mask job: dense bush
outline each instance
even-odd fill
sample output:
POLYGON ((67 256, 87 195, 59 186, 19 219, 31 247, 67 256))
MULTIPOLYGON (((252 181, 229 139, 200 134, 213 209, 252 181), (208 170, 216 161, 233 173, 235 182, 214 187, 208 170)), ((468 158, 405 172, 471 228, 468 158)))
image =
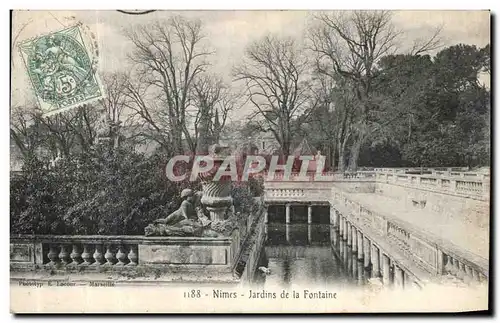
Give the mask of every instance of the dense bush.
POLYGON ((180 204, 180 191, 187 187, 199 190, 199 184, 188 182, 174 183, 165 179, 164 166, 167 160, 166 156, 157 155, 147 158, 126 148, 110 151, 98 147, 90 151, 63 159, 51 170, 34 158, 26 160, 22 172, 11 178, 10 216, 12 233, 37 234, 143 234, 144 227, 153 220, 165 216, 180 204))
MULTIPOLYGON (((146 226, 154 220, 165 216, 181 205, 180 193, 182 189, 189 187, 195 190, 201 190, 200 182, 186 182, 174 183, 165 178, 164 167, 168 160, 167 156, 157 154, 147 158, 127 148, 110 151, 98 146, 90 151, 61 159, 54 168, 50 168, 35 158, 30 158, 25 161, 23 171, 11 178, 10 216, 12 233, 33 234, 100 234, 105 235, 138 234, 142 235, 146 226)), ((263 184, 261 179, 250 178, 248 182, 234 183, 232 193, 235 210, 243 217, 255 211, 254 197, 263 195, 263 184)))

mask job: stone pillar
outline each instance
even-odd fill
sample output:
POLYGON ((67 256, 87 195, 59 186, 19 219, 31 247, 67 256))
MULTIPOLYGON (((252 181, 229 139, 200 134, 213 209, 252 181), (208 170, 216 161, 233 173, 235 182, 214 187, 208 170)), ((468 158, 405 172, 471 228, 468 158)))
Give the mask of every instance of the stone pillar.
POLYGON ((358 245, 357 247, 358 237, 357 239, 358 234, 357 230, 355 226, 351 226, 352 232, 352 250, 354 254, 355 257, 357 250, 357 249, 358 245))
POLYGON ((356 254, 354 254, 350 257, 351 265, 351 270, 352 276, 356 281, 358 277, 358 262, 356 260, 356 254))
POLYGON ((371 255, 372 269, 371 274, 372 278, 376 278, 380 277, 381 272, 380 271, 380 260, 379 249, 373 243, 371 246, 371 255))
POLYGON ((311 244, 312 238, 312 228, 309 224, 308 226, 308 243, 311 244))
POLYGON ((290 219, 290 204, 286 204, 286 224, 289 224, 291 222, 290 219))
POLYGON ((347 245, 349 248, 352 244, 352 228, 351 224, 347 221, 346 220, 347 226, 347 245))
POLYGON ((335 229, 331 227, 330 230, 330 239, 332 243, 332 244, 335 248, 336 249, 338 245, 338 233, 335 229))
POLYGON ((390 284, 390 261, 389 257, 385 254, 382 254, 382 275, 383 283, 384 285, 389 286, 390 284))
POLYGON ((264 214, 265 224, 268 224, 269 220, 268 222, 268 207, 266 204, 264 214))
POLYGON ((368 268, 370 267, 371 255, 371 251, 370 242, 365 236, 363 240, 364 262, 364 268, 368 268))
POLYGON ((399 288, 403 288, 404 282, 404 273, 402 269, 397 265, 394 265, 394 282, 396 287, 399 288))
POLYGON ((342 240, 343 234, 343 219, 340 215, 339 222, 339 231, 340 237, 342 240))
POLYGON ((289 242, 290 240, 290 225, 288 224, 285 225, 286 231, 286 241, 289 242))
POLYGON ((358 248, 358 254, 357 256, 358 260, 362 260, 364 255, 364 248, 363 239, 363 235, 360 230, 359 232, 358 230, 358 244, 357 242, 358 248))
POLYGON ((343 259, 344 247, 344 243, 343 239, 340 239, 339 242, 339 254, 342 261, 343 259))
POLYGON ((345 241, 343 245, 344 249, 343 256, 343 264, 345 269, 347 270, 347 268, 349 257, 349 248, 347 244, 347 241, 345 241))
POLYGON ((331 207, 330 205, 330 224, 337 230, 339 225, 338 216, 337 212, 332 205, 331 207))
POLYGON ((343 221, 344 223, 344 240, 348 240, 348 236, 349 228, 348 223, 346 218, 344 217, 343 221))
POLYGON ((312 205, 308 205, 308 224, 312 224, 312 205))

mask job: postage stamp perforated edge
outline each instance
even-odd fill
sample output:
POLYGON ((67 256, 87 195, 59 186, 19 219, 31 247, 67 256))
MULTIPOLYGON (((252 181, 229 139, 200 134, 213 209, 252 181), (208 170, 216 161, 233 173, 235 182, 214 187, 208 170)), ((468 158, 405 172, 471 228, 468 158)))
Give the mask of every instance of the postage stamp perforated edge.
POLYGON ((98 52, 97 48, 92 49, 92 39, 93 37, 88 36, 85 31, 81 22, 78 22, 70 26, 57 30, 39 34, 19 42, 17 45, 21 58, 25 67, 25 72, 27 75, 35 97, 42 112, 42 116, 46 117, 97 102, 105 98, 105 90, 103 86, 97 70, 98 52), (58 107, 45 101, 40 97, 35 88, 35 84, 28 70, 27 54, 23 51, 23 47, 36 41, 41 38, 63 33, 72 29, 77 29, 80 39, 72 38, 82 46, 91 63, 92 77, 98 87, 98 95, 88 96, 72 104, 67 105, 63 107, 58 107), (87 41, 91 43, 87 44, 81 35, 86 35, 87 41), (89 44, 91 48, 89 49, 89 44))

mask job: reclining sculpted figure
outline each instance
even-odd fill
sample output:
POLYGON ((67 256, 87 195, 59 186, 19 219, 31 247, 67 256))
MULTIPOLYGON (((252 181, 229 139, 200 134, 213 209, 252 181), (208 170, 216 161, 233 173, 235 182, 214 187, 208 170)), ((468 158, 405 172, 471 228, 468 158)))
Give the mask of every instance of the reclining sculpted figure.
POLYGON ((210 221, 204 214, 201 205, 199 205, 201 199, 200 192, 195 193, 190 189, 184 189, 181 193, 181 197, 183 200, 179 208, 171 213, 166 218, 156 219, 153 223, 148 225, 145 229, 145 236, 152 236, 213 236, 214 232, 211 230, 203 230, 210 225, 210 221))
POLYGON ((159 219, 154 221, 154 223, 160 223, 168 225, 174 225, 178 223, 183 220, 190 220, 197 221, 197 216, 194 204, 194 195, 192 189, 184 189, 181 193, 181 197, 183 200, 179 208, 173 212, 165 218, 159 219))

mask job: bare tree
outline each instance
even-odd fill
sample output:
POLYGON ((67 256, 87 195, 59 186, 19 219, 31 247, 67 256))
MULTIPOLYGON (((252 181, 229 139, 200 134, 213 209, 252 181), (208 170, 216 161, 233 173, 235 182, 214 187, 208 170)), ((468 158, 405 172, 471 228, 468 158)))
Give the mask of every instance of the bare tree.
POLYGON ((204 40, 201 23, 198 19, 193 21, 177 16, 163 22, 156 22, 149 26, 141 26, 129 31, 127 35, 134 45, 135 49, 130 58, 140 67, 136 74, 142 75, 142 80, 145 84, 145 88, 137 88, 130 96, 134 99, 137 106, 135 109, 147 124, 156 131, 158 136, 164 129, 161 125, 166 124, 171 136, 174 152, 179 153, 183 151, 182 138, 183 134, 190 149, 195 150, 196 142, 189 131, 186 111, 190 104, 190 98, 196 78, 205 71, 208 65, 206 58, 212 53, 201 46, 204 40), (162 105, 153 105, 146 108, 146 104, 143 98, 138 97, 140 91, 150 90, 157 94, 156 100, 162 105), (152 109, 164 110, 153 114, 152 109), (164 120, 157 120, 153 118, 161 118, 164 120))
POLYGON ((290 155, 293 130, 292 120, 302 113, 310 102, 309 84, 306 80, 307 61, 301 50, 294 40, 290 38, 280 38, 273 36, 267 36, 252 44, 246 49, 244 62, 234 69, 235 80, 245 81, 247 98, 257 110, 248 117, 258 123, 262 131, 271 131, 282 148, 284 155, 290 155), (256 120, 256 116, 261 117, 256 120))
POLYGON ((24 106, 15 106, 11 108, 10 137, 13 142, 23 157, 27 157, 34 154, 40 143, 39 127, 35 125, 36 121, 30 112, 30 106, 22 107, 24 106))
MULTIPOLYGON (((352 135, 353 142, 349 164, 349 169, 356 170, 360 149, 370 133, 370 128, 372 111, 377 105, 373 95, 375 74, 374 70, 378 61, 381 57, 396 53, 398 42, 398 38, 402 35, 401 31, 396 30, 392 22, 392 13, 385 11, 355 11, 349 12, 320 13, 314 19, 316 23, 309 31, 309 37, 312 51, 316 54, 316 71, 334 78, 339 76, 349 81, 353 87, 359 109, 354 127, 356 131, 352 135)), ((439 29, 429 41, 417 41, 411 51, 419 54, 437 48, 439 41, 439 29)))
POLYGON ((344 81, 339 77, 335 83, 330 77, 320 74, 315 77, 314 95, 317 96, 317 104, 315 110, 310 114, 308 119, 304 120, 309 130, 309 135, 313 133, 319 136, 320 140, 327 143, 329 153, 327 156, 327 161, 332 169, 335 169, 336 156, 338 156, 338 169, 343 172, 345 168, 345 155, 346 147, 354 131, 353 125, 356 109, 356 102, 354 93, 348 82, 344 81))
POLYGON ((351 13, 339 12, 328 14, 319 14, 316 18, 319 22, 318 26, 310 30, 311 49, 317 54, 317 61, 316 65, 318 72, 334 77, 340 76, 351 81, 359 103, 360 113, 360 120, 358 120, 356 138, 351 149, 350 168, 356 169, 360 148, 368 134, 368 118, 371 106, 370 95, 372 90, 373 76, 372 71, 378 59, 385 55, 390 54, 395 50, 395 42, 399 34, 391 23, 391 13, 383 11, 356 11, 351 13))
POLYGON ((22 106, 16 106, 12 109, 10 134, 12 140, 25 158, 30 154, 36 154, 41 158, 54 158, 67 156, 75 152, 87 151, 95 142, 97 126, 100 116, 100 109, 104 110, 109 120, 116 124, 120 124, 123 112, 126 105, 125 86, 128 79, 123 74, 107 74, 104 78, 104 83, 106 87, 106 98, 91 105, 86 105, 54 115, 45 117, 40 109, 34 104, 28 103, 22 106))
POLYGON ((208 75, 204 75, 195 82, 192 101, 195 112, 194 125, 194 134, 197 141, 196 153, 206 153, 208 150, 208 145, 218 142, 222 131, 225 125, 230 112, 234 110, 239 96, 231 91, 223 82, 219 77, 208 75))

